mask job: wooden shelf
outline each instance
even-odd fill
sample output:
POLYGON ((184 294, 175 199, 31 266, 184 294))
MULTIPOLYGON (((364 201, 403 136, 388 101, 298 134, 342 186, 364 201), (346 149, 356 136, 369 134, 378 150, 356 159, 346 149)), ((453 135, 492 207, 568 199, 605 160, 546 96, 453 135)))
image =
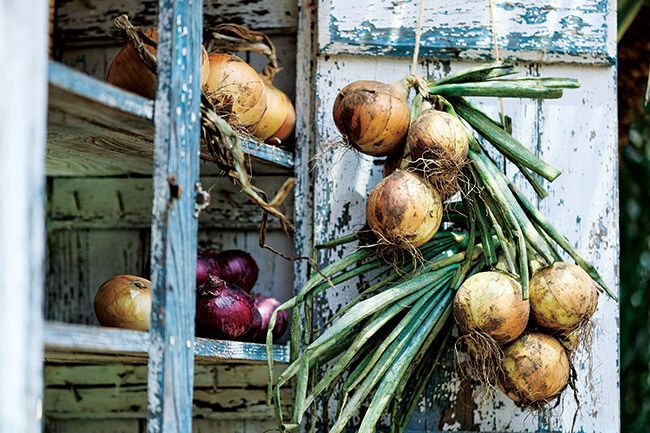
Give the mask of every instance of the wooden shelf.
MULTIPOLYGON (((153 101, 122 90, 56 62, 50 61, 49 68, 48 140, 46 163, 47 174, 51 176, 107 176, 137 174, 151 175, 153 167, 153 146, 154 128, 153 121, 154 105, 153 101)), ((245 152, 250 155, 256 169, 259 164, 264 168, 288 171, 293 169, 293 155, 283 149, 250 139, 242 139, 242 146, 245 152)), ((217 166, 202 156, 202 174, 213 174, 221 172, 217 166)))
MULTIPOLYGON (((44 336, 46 361, 59 362, 93 363, 104 362, 122 362, 145 363, 147 359, 149 346, 149 334, 146 332, 86 325, 70 324, 50 321, 46 322, 44 336)), ((195 358, 197 363, 208 362, 233 362, 266 363, 266 350, 263 344, 196 338, 195 343, 195 358)), ((288 348, 284 345, 274 345, 274 361, 281 363, 288 363, 288 348)))

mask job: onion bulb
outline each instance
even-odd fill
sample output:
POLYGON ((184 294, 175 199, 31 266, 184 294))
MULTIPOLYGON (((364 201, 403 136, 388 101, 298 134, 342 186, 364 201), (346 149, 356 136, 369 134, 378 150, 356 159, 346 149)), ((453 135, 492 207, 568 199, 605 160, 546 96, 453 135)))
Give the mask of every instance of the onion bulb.
MULTIPOLYGON (((155 98, 157 75, 149 70, 142 61, 133 43, 130 40, 118 53, 109 67, 107 78, 108 83, 150 99, 155 98)), ((207 83, 209 68, 208 53, 202 45, 201 48, 201 85, 203 86, 207 83)), ((154 28, 149 28, 142 31, 151 41, 157 42, 157 30, 154 28)), ((151 54, 156 55, 156 48, 145 43, 145 47, 151 54)))
POLYGON ((562 262, 556 262, 550 266, 544 267, 533 274, 530 283, 530 300, 532 315, 536 323, 542 327, 557 333, 568 333, 574 330, 591 318, 597 308, 598 294, 596 284, 586 272, 578 265, 562 262))
POLYGON ((210 68, 206 88, 206 93, 218 111, 229 113, 231 124, 250 128, 261 120, 267 108, 265 84, 262 79, 252 67, 237 56, 226 53, 209 53, 209 60, 210 68))
POLYGON ((505 348, 502 363, 500 386, 509 397, 515 401, 525 404, 543 403, 560 394, 568 384, 570 369, 569 360, 565 350, 558 340, 542 333, 536 333, 525 334, 505 348))
POLYGON ((209 338, 218 338, 232 340, 240 338, 248 332, 254 317, 254 310, 252 298, 243 290, 218 278, 209 277, 207 282, 202 287, 197 297, 196 314, 196 332, 198 336, 209 338))
POLYGON ((274 86, 270 80, 263 76, 263 80, 265 85, 266 103, 267 107, 261 119, 256 123, 252 129, 252 134, 261 140, 276 139, 281 142, 287 139, 293 131, 296 119, 296 115, 294 107, 288 96, 283 92, 274 86))
POLYGON ((361 152, 375 156, 383 156, 394 152, 404 144, 409 126, 410 120, 409 110, 407 101, 408 91, 403 83, 387 84, 376 81, 368 81, 363 80, 353 82, 342 89, 337 96, 333 108, 334 121, 338 129, 347 139, 351 145, 361 152))
POLYGON ((412 246, 417 247, 422 245, 432 238, 439 228, 442 218, 442 202, 437 191, 430 186, 419 174, 408 171, 398 170, 384 178, 374 187, 369 196, 366 206, 366 216, 369 227, 384 241, 402 247, 412 246))
POLYGON ((496 343, 501 345, 513 341, 523 333, 528 323, 530 307, 528 300, 522 300, 522 289, 520 284, 513 278, 503 273, 490 271, 478 273, 465 280, 455 295, 453 312, 456 321, 462 333, 470 333, 477 332, 488 335, 494 339, 496 343))
POLYGON ((457 178, 461 168, 466 163, 469 146, 467 131, 460 121, 456 116, 432 108, 422 112, 413 122, 409 130, 407 141, 407 153, 417 166, 421 167, 427 178, 440 192, 444 199, 448 198, 455 194, 459 189, 457 178))
POLYGON ((248 293, 257 281, 259 273, 259 268, 256 262, 251 255, 244 251, 238 250, 226 250, 212 256, 213 260, 213 267, 210 274, 226 282, 235 285, 248 293))
POLYGON ((101 285, 96 294, 94 302, 94 309, 98 322, 103 326, 131 329, 145 331, 149 330, 151 311, 151 298, 150 281, 136 276, 128 275, 118 275, 111 278, 101 285))
MULTIPOLYGON (((273 298, 257 294, 254 298, 254 306, 257 314, 251 326, 247 337, 253 341, 264 343, 265 342, 271 316, 276 309, 280 306, 280 302, 273 298)), ((273 340, 276 341, 285 333, 288 324, 289 318, 288 311, 279 311, 276 317, 276 322, 273 331, 273 340)))

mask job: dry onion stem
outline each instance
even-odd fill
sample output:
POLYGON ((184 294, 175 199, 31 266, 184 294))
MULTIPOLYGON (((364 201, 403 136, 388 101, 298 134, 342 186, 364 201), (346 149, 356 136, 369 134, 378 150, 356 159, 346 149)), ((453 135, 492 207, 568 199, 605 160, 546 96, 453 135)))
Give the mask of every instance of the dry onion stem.
MULTIPOLYGON (((283 231, 286 235, 291 235, 294 230, 292 223, 278 208, 295 184, 295 178, 288 178, 284 183, 275 197, 269 202, 263 199, 265 195, 262 190, 252 184, 245 155, 242 150, 238 134, 223 118, 217 115, 209 99, 202 92, 201 107, 201 137, 218 166, 231 178, 254 203, 267 212, 280 220, 283 231)), ((128 39, 132 41, 145 66, 155 73, 157 61, 155 56, 146 49, 143 37, 147 44, 156 47, 156 43, 150 40, 137 28, 130 23, 127 15, 121 15, 114 20, 114 24, 126 33, 128 39)))

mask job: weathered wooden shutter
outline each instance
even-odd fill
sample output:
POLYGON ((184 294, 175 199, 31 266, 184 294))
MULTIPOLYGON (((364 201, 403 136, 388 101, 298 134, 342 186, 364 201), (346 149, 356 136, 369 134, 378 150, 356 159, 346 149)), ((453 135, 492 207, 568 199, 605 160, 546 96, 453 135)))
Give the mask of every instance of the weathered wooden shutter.
MULTIPOLYGON (((550 219, 601 271, 610 287, 617 288, 618 274, 617 134, 615 62, 615 2, 610 0, 513 2, 496 0, 495 19, 502 59, 516 61, 526 75, 567 76, 579 78, 582 88, 565 92, 563 99, 548 101, 505 99, 505 111, 514 121, 513 135, 564 173, 549 187, 551 194, 538 204, 550 219)), ((314 153, 318 156, 314 173, 302 188, 305 195, 314 184, 313 242, 317 243, 349 232, 363 224, 365 199, 369 190, 379 178, 380 170, 371 159, 340 147, 334 151, 323 151, 322 144, 339 139, 330 112, 337 91, 352 80, 371 79, 390 82, 407 76, 413 48, 418 1, 326 0, 319 4, 316 18, 317 40, 302 41, 307 53, 311 48, 317 55, 312 77, 315 90, 315 108, 311 119, 315 122, 314 153)), ((460 381, 449 357, 446 368, 441 368, 427 398, 409 426, 412 432, 434 432, 444 429, 471 431, 570 431, 576 404, 570 391, 566 392, 559 406, 538 412, 522 411, 497 391, 492 397, 483 397, 460 381)), ((420 56, 421 74, 433 79, 493 57, 489 0, 426 0, 420 56)), ((618 352, 618 308, 615 302, 602 296, 594 322, 591 344, 579 351, 573 361, 578 373, 577 394, 580 405, 574 431, 593 432, 619 432, 618 352)), ((324 320, 354 294, 355 288, 348 286, 329 296, 320 311, 324 320)), ((495 100, 476 100, 496 115, 499 106, 495 100)), ((506 166, 506 172, 519 181, 515 167, 506 166)), ((309 11, 303 11, 303 16, 309 18, 309 11)), ((326 262, 332 257, 321 257, 326 262)))

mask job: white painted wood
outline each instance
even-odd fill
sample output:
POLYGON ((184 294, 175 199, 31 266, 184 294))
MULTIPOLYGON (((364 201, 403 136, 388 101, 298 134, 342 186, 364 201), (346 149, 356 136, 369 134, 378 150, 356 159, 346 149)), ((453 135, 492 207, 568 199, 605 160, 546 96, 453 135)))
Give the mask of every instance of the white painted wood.
MULTIPOLYGON (((549 187, 551 194, 540 206, 551 220, 598 268, 612 288, 616 291, 618 266, 616 119, 615 70, 609 67, 551 66, 521 65, 530 74, 577 77, 582 83, 582 89, 566 91, 563 99, 543 102, 524 100, 506 101, 506 112, 514 119, 514 135, 563 171, 563 175, 549 187)), ((340 147, 332 151, 320 150, 316 173, 314 231, 315 242, 330 239, 359 227, 364 221, 364 208, 367 192, 379 178, 379 170, 370 158, 340 147)), ((602 296, 595 323, 590 359, 585 351, 578 354, 575 363, 579 378, 578 387, 581 404, 575 432, 619 432, 617 330, 618 307, 616 303, 602 296)), ((476 395, 468 424, 461 425, 458 420, 460 408, 453 403, 461 394, 458 379, 453 371, 448 371, 446 383, 436 392, 438 401, 451 401, 452 412, 446 413, 447 424, 440 426, 452 430, 477 428, 481 431, 504 431, 508 432, 544 430, 550 422, 555 431, 570 431, 574 408, 571 394, 566 392, 560 407, 539 413, 519 410, 506 398, 497 393, 494 398, 482 399, 476 395)), ((392 58, 368 58, 348 56, 332 56, 318 59, 317 144, 330 143, 338 138, 331 115, 331 107, 338 90, 346 84, 357 79, 373 79, 389 82, 400 78, 409 73, 409 62, 392 58)), ((354 295, 354 283, 328 296, 319 306, 321 315, 326 318, 354 295)), ((431 63, 428 69, 436 75, 445 72, 445 64, 431 63)), ((496 113, 496 101, 484 101, 491 112, 496 113)), ((464 68, 467 64, 451 63, 451 72, 464 68)), ((325 263, 333 257, 323 257, 325 263)), ((515 174, 510 167, 509 175, 515 174)))
POLYGON ((6 61, 0 73, 0 188, 0 340, 3 344, 0 365, 0 433, 35 433, 41 431, 42 403, 42 316, 41 310, 43 279, 44 233, 44 158, 47 97, 48 2, 0 1, 0 56, 6 61))

